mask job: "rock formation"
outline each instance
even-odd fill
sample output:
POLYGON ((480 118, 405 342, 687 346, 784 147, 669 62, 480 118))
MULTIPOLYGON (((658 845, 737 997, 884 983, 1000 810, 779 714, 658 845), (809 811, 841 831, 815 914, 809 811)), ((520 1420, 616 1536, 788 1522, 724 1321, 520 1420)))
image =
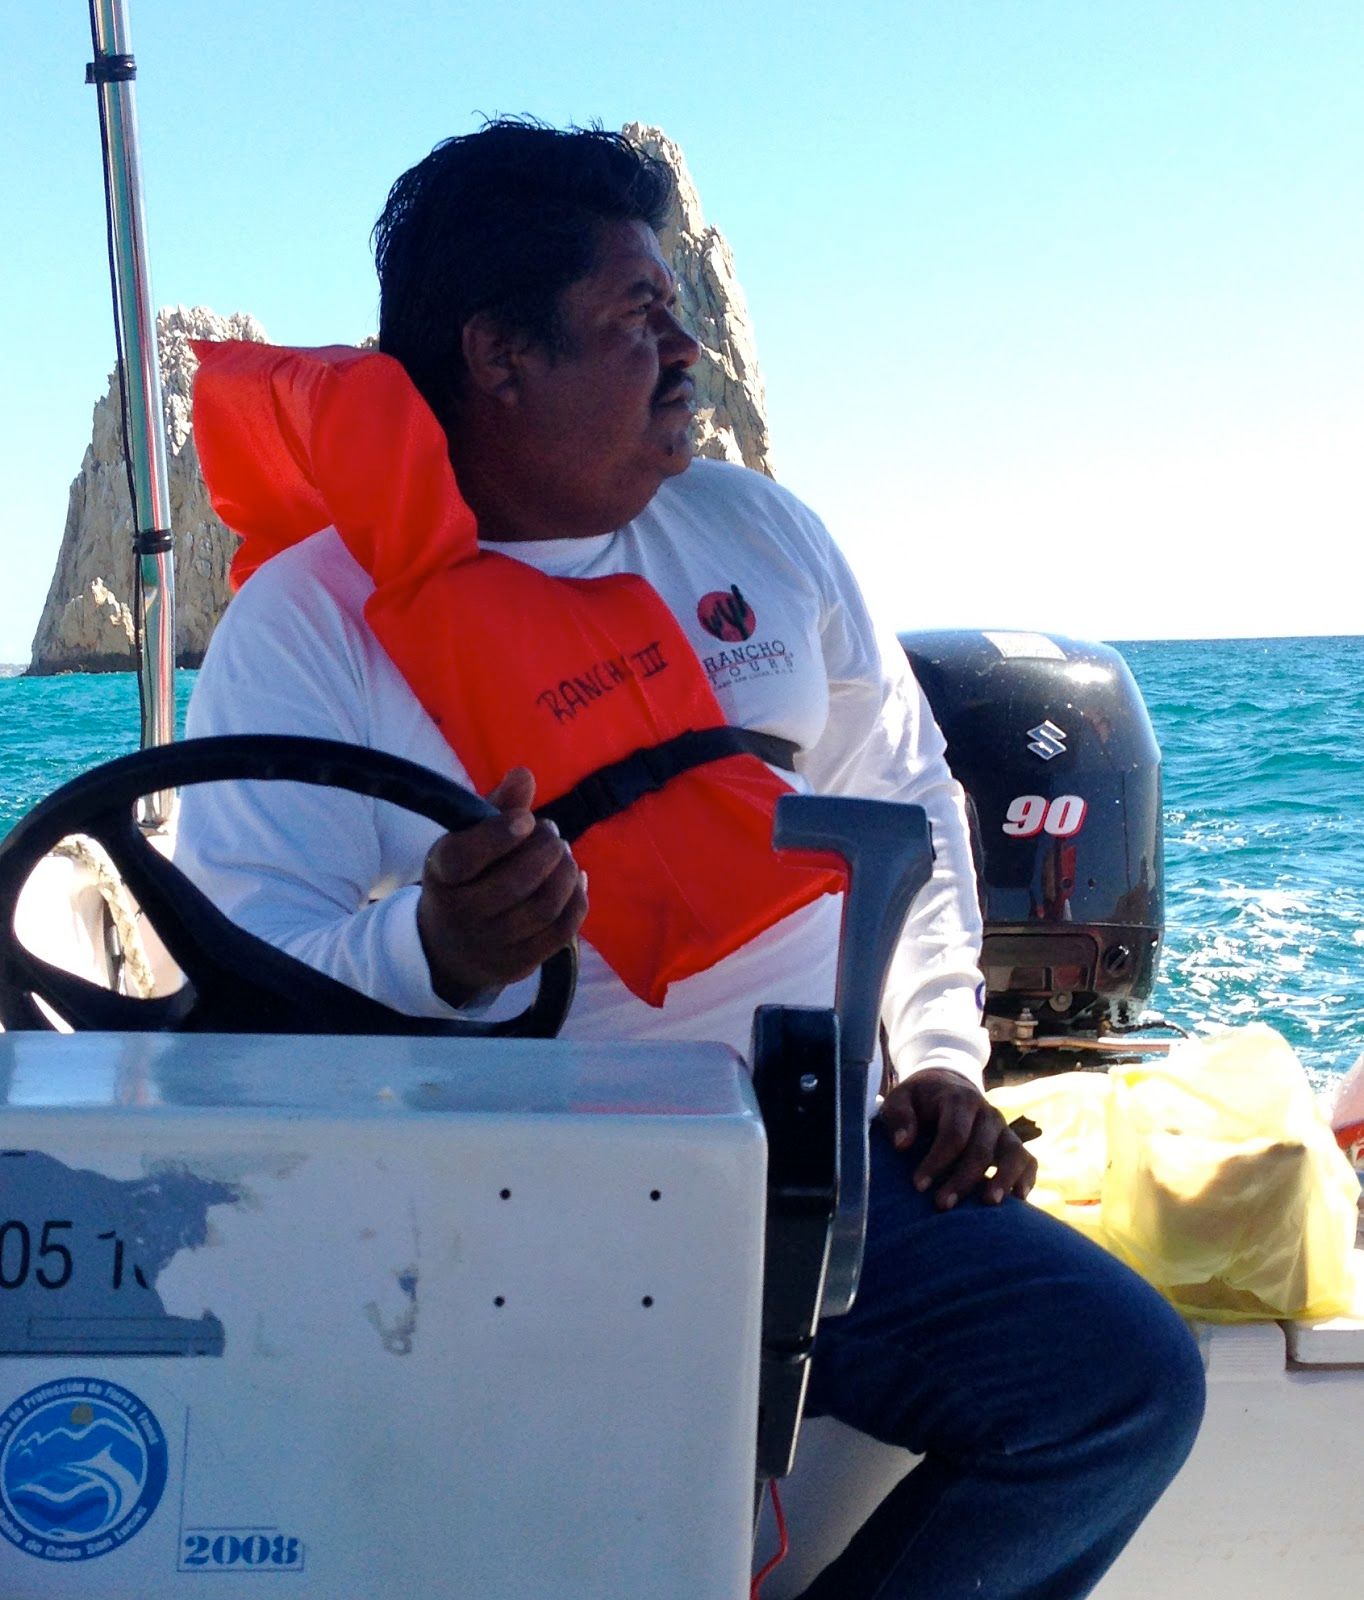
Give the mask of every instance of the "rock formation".
POLYGON ((659 237, 662 249, 677 278, 681 318, 701 344, 702 358, 694 370, 697 450, 704 457, 738 462, 772 476, 765 395, 751 322, 729 245, 719 230, 706 224, 699 197, 680 148, 657 128, 632 122, 622 131, 652 154, 668 162, 677 178, 677 202, 659 237))
MULTIPOLYGON (((95 406, 92 440, 70 492, 67 520, 57 564, 33 644, 30 674, 45 675, 69 671, 125 671, 134 668, 132 519, 123 451, 120 384, 115 372, 107 394, 95 406)), ((248 315, 221 317, 203 308, 162 310, 157 317, 176 581, 178 661, 197 666, 228 597, 226 573, 236 541, 209 506, 190 426, 191 385, 197 362, 189 345, 192 338, 266 340, 263 329, 248 315)))
MULTIPOLYGON (((122 446, 118 374, 95 409, 92 441, 71 489, 66 526, 55 572, 34 640, 30 673, 38 676, 69 671, 125 671, 135 667, 130 510, 122 446)), ((679 148, 658 129, 631 123, 624 131, 674 168, 678 182, 677 204, 660 240, 678 280, 681 315, 701 343, 702 357, 695 370, 697 449, 703 456, 738 462, 771 475, 764 393, 749 316, 729 247, 719 231, 706 225, 697 192, 679 148)), ((197 666, 228 599, 227 573, 236 540, 210 507, 191 430, 190 397, 196 361, 189 343, 195 338, 265 340, 264 330, 247 314, 222 317, 204 308, 162 310, 157 320, 166 431, 175 565, 178 662, 197 666)))

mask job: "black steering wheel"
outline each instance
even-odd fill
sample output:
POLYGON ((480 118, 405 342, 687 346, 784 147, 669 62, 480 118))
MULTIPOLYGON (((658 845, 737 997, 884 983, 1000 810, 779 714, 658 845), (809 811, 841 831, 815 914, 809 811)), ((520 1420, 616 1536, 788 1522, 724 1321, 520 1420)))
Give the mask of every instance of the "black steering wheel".
POLYGON ((75 1030, 553 1037, 568 1014, 577 980, 576 944, 557 953, 542 965, 538 991, 530 1006, 516 1018, 495 1022, 409 1017, 354 990, 238 927, 149 842, 135 820, 134 804, 151 793, 212 781, 287 781, 338 788, 398 805, 455 832, 496 813, 487 802, 418 764, 375 750, 314 738, 268 735, 242 735, 185 741, 116 759, 66 784, 37 805, 0 844, 0 1022, 6 1030, 49 1029, 54 1025, 36 1001, 39 997, 75 1030), (102 845, 186 981, 171 995, 147 1000, 109 991, 42 960, 20 945, 13 925, 20 893, 37 863, 65 837, 83 832, 102 845))

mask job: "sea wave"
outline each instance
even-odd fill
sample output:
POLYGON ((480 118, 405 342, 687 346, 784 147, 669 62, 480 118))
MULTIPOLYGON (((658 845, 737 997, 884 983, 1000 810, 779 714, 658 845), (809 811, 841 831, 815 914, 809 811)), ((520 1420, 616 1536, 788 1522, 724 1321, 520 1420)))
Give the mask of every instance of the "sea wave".
POLYGON ((1121 646, 1150 710, 1164 759, 1166 866, 1166 936, 1154 1005, 1194 1029, 1259 1019, 1288 1036, 1319 1086, 1328 1087, 1364 1049, 1359 953, 1364 937, 1364 638, 1135 643, 1121 646))

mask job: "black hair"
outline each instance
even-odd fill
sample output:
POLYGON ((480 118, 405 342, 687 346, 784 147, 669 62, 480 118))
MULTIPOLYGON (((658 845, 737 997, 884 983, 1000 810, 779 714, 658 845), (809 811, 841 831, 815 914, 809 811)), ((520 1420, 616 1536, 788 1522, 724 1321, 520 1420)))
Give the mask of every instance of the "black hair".
POLYGON ((557 306, 563 290, 593 269, 603 222, 641 220, 658 232, 667 216, 676 185, 670 168, 622 135, 595 128, 559 130, 525 119, 496 119, 474 134, 447 139, 394 183, 372 235, 381 290, 379 348, 398 359, 443 423, 458 398, 464 373, 462 334, 467 321, 478 313, 491 313, 507 330, 557 351, 564 347, 557 306))

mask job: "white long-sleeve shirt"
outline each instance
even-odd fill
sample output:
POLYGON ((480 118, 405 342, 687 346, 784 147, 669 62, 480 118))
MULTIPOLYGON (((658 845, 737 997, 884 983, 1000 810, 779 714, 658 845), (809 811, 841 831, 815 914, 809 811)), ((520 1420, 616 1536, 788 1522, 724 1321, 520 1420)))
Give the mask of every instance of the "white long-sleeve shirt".
MULTIPOLYGON (((930 1065, 950 1067, 977 1079, 989 1047, 979 1021, 979 917, 961 792, 945 766, 943 740, 893 634, 875 628, 857 583, 818 518, 780 486, 742 468, 700 460, 664 485, 640 517, 611 535, 489 546, 553 575, 584 578, 629 571, 647 579, 670 607, 702 663, 729 723, 781 736, 799 745, 795 788, 917 803, 928 812, 937 856, 932 879, 915 901, 892 963, 883 1012, 897 1077, 930 1065)), ((439 828, 425 819, 349 793, 294 784, 242 783, 192 787, 184 795, 176 859, 235 921, 318 968, 410 1015, 457 1015, 434 994, 416 928, 417 879, 439 828)), ((188 734, 291 733, 338 739, 400 754, 468 786, 464 768, 369 629, 362 610, 374 585, 330 529, 275 557, 244 585, 216 629, 190 704, 188 734)), ((841 906, 827 895, 789 916, 714 967, 673 985, 660 1009, 636 998, 585 942, 577 995, 563 1034, 571 1038, 720 1039, 746 1054, 755 1004, 832 1004, 841 906)), ((513 1014, 527 1004, 534 979, 510 987, 485 1015, 513 1014)), ((534 618, 510 616, 509 632, 534 628, 534 618)))

